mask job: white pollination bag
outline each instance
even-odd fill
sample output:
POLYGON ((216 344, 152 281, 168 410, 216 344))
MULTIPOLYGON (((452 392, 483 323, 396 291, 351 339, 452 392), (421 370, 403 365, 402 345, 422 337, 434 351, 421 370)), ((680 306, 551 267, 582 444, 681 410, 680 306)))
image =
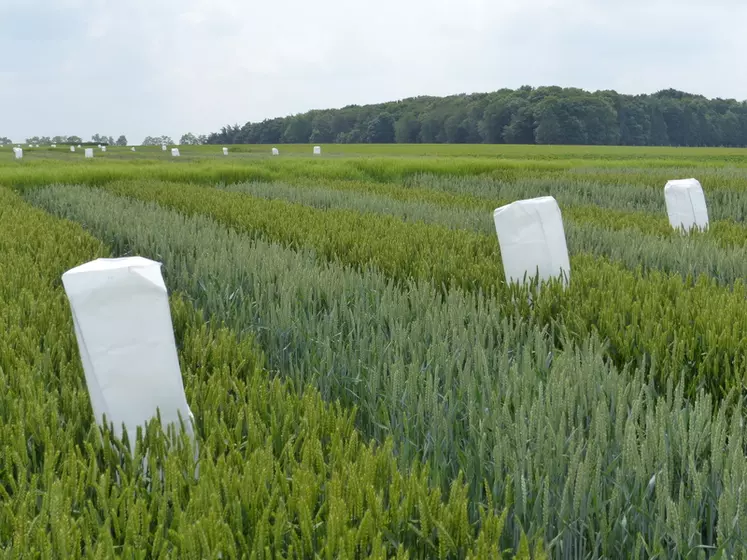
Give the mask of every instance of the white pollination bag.
POLYGON ((671 180, 667 182, 664 189, 668 218, 673 228, 678 229, 683 228, 687 233, 694 228, 704 230, 708 228, 709 224, 708 211, 702 187, 697 179, 689 178, 690 179, 671 180))
POLYGON ((172 156, 175 157, 179 157, 180 155, 179 149, 177 148, 172 148, 171 153, 172 156))
POLYGON ((51 148, 55 148, 58 146, 55 144, 51 144, 51 148))
POLYGON ((93 148, 86 148, 85 151, 85 158, 93 158, 94 154, 93 153, 93 148))
POLYGON ((75 152, 75 146, 70 146, 70 152, 75 152))
POLYGON ((131 149, 132 152, 135 152, 136 150, 135 146, 134 148, 133 146, 131 149))
POLYGON ((159 263, 140 257, 97 259, 63 273, 62 280, 72 311, 76 336, 95 419, 101 425, 104 414, 117 437, 122 437, 124 423, 133 453, 138 425, 145 428, 145 422, 153 420, 159 410, 164 431, 172 423, 178 430, 180 414, 188 435, 194 440, 193 417, 186 400, 175 343, 167 290, 162 277, 159 263))
POLYGON ((106 152, 107 151, 107 147, 106 146, 102 146, 101 149, 102 152, 106 152))
POLYGON ((227 156, 229 152, 228 153, 228 149, 227 147, 223 147, 222 150, 223 152, 224 153, 222 154, 227 156))
POLYGON ((524 282, 525 273, 528 281, 539 274, 539 280, 546 280, 552 277, 562 277, 567 282, 570 278, 570 265, 561 212, 555 199, 551 195, 537 198, 519 201, 497 208, 494 212, 494 221, 499 243, 504 270, 507 282, 524 282))
POLYGON ((320 155, 321 153, 321 147, 319 146, 315 146, 313 149, 314 156, 315 155, 320 155))
POLYGON ((167 149, 166 145, 162 145, 162 151, 166 151, 167 149))
POLYGON ((15 159, 22 159, 23 157, 23 149, 21 148, 16 148, 13 148, 15 159))
POLYGON ((273 147, 272 150, 272 155, 275 156, 279 155, 279 151, 278 149, 273 147))

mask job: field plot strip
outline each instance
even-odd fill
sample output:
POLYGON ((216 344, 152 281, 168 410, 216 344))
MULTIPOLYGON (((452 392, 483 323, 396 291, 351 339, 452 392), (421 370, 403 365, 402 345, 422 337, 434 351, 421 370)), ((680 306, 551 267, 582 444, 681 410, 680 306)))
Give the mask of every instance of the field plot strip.
MULTIPOLYGON (((653 188, 645 187, 646 196, 651 198, 651 206, 637 204, 641 197, 625 197, 619 205, 613 202, 630 189, 635 190, 633 185, 614 185, 608 188, 601 184, 582 185, 589 196, 580 196, 574 191, 580 187, 573 180, 536 181, 520 180, 510 183, 483 178, 447 177, 430 177, 417 177, 405 184, 299 178, 280 182, 262 181, 219 185, 226 190, 250 192, 265 198, 280 198, 328 208, 321 191, 329 191, 329 200, 338 203, 337 207, 353 207, 357 203, 373 208, 384 207, 383 201, 391 199, 406 205, 428 205, 438 214, 451 210, 457 215, 469 214, 471 223, 481 222, 476 216, 490 215, 496 207, 521 199, 552 193, 561 206, 565 220, 578 225, 602 225, 611 230, 638 230, 644 234, 674 239, 680 235, 672 229, 666 216, 663 193, 663 183, 653 188)), ((743 223, 747 212, 747 196, 737 191, 718 191, 708 193, 712 222, 709 234, 704 237, 725 248, 742 247, 747 244, 747 224, 743 223), (719 210, 728 210, 730 216, 719 217, 719 210)))
MULTIPOLYGON (((567 293, 556 289, 545 289, 530 309, 525 296, 516 298, 504 284, 497 244, 490 236, 425 224, 407 224, 398 219, 339 210, 323 211, 304 206, 252 198, 239 194, 187 185, 119 183, 103 186, 108 191, 144 201, 154 201, 192 216, 205 215, 256 238, 279 242, 284 246, 310 249, 323 259, 352 266, 361 271, 372 265, 398 283, 423 282, 427 285, 457 287, 476 293, 493 293, 503 316, 518 314, 541 326, 560 322, 581 342, 594 330, 610 343, 608 354, 619 367, 643 361, 654 366, 655 378, 663 387, 667 379, 686 379, 689 396, 704 387, 719 397, 747 377, 747 313, 747 289, 741 280, 726 288, 712 278, 701 275, 695 282, 651 269, 644 275, 606 259, 579 255, 573 258, 574 281, 567 293)), ((35 191, 28 196, 42 196, 35 191)))
POLYGON ((18 195, 0 187, 0 388, 0 548, 23 555, 54 551, 65 558, 126 556, 146 551, 155 558, 164 553, 208 558, 219 552, 229 557, 276 552, 352 557, 358 550, 367 550, 374 557, 429 557, 442 550, 453 556, 482 558, 497 555, 499 545, 512 546, 511 534, 501 541, 504 523, 495 513, 483 511, 479 525, 468 521, 468 489, 458 479, 446 497, 429 487, 427 470, 415 468, 406 475, 398 469, 389 443, 379 449, 365 443, 353 427, 354 414, 337 406, 325 406, 318 393, 309 388, 301 397, 279 380, 270 380, 261 368, 263 358, 250 337, 239 338, 229 329, 208 325, 180 295, 172 297, 172 310, 187 391, 200 430, 200 479, 190 479, 190 454, 162 455, 163 442, 152 432, 144 440, 155 460, 165 465, 166 483, 146 480, 138 471, 139 460, 121 462, 98 438, 77 352, 71 317, 59 278, 70 267, 108 253, 104 246, 74 223, 58 219, 26 204, 18 195), (428 524, 435 524, 427 539, 421 535, 428 524))
MULTIPOLYGON (((630 269, 643 268, 677 273, 684 277, 706 275, 725 285, 732 285, 735 281, 747 278, 747 245, 723 247, 709 235, 683 236, 673 231, 666 218, 661 218, 663 232, 656 235, 643 233, 632 223, 612 219, 606 212, 594 207, 580 208, 571 207, 563 210, 569 251, 572 255, 586 253, 620 262, 630 269)), ((486 246, 495 243, 495 230, 491 210, 485 209, 476 210, 459 207, 446 207, 428 202, 395 200, 386 196, 356 191, 293 186, 288 184, 259 182, 221 187, 225 191, 242 193, 267 200, 279 200, 325 210, 346 210, 394 217, 409 223, 419 222, 483 233, 487 238, 486 246)), ((742 235, 736 238, 747 244, 747 229, 740 228, 742 235)), ((712 230, 719 230, 722 223, 717 222, 712 230)), ((649 223, 652 218, 643 216, 649 223)))
POLYGON ((470 515, 490 497, 495 505, 511 505, 509 524, 515 547, 520 526, 532 537, 544 537, 554 558, 596 554, 622 558, 634 554, 693 554, 703 546, 718 546, 728 554, 744 549, 747 523, 731 521, 745 504, 742 489, 747 477, 741 400, 733 393, 719 401, 696 387, 711 381, 688 376, 676 387, 669 381, 658 391, 641 369, 618 370, 610 365, 600 344, 580 331, 609 322, 630 336, 632 356, 643 354, 646 343, 660 365, 670 359, 670 373, 686 364, 700 336, 708 355, 699 362, 700 374, 722 374, 718 387, 740 386, 741 377, 722 376, 731 366, 738 375, 745 293, 725 290, 705 281, 686 287, 681 279, 652 275, 643 280, 621 267, 588 258, 576 259, 579 294, 562 296, 549 289, 550 299, 536 303, 563 315, 556 334, 578 336, 579 343, 559 351, 534 316, 524 320, 503 311, 502 302, 491 296, 451 289, 444 293, 426 278, 395 283, 376 269, 324 259, 308 248, 282 246, 251 235, 238 221, 228 220, 202 198, 196 201, 201 211, 179 208, 177 195, 168 200, 175 210, 83 187, 63 186, 29 191, 27 199, 57 215, 78 221, 121 254, 132 251, 165 262, 168 286, 187 293, 200 307, 240 331, 253 331, 272 364, 294 380, 300 392, 313 383, 325 397, 359 407, 359 424, 365 434, 394 440, 393 450, 404 463, 425 459, 435 481, 447 486, 461 470, 470 486, 470 515), (673 333, 687 344, 669 346, 673 333), (720 312, 727 318, 713 330, 720 312), (687 335, 689 320, 699 327, 687 335))

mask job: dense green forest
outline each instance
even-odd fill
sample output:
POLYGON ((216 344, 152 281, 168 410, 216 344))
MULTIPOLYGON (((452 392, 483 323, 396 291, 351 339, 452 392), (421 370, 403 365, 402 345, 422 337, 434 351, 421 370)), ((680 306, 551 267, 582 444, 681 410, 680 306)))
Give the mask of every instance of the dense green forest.
POLYGON ((239 125, 227 126, 209 136, 206 142, 215 144, 334 143, 480 143, 600 145, 747 146, 747 102, 730 99, 712 99, 671 89, 648 95, 623 95, 613 91, 589 92, 574 88, 524 86, 516 90, 503 89, 493 93, 464 94, 445 97, 415 97, 393 102, 363 106, 351 105, 341 109, 315 110, 306 113, 239 125))

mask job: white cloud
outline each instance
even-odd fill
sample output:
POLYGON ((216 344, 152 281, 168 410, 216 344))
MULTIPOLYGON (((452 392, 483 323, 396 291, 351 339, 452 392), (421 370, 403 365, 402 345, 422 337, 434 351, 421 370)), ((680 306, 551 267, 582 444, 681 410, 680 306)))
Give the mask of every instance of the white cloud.
POLYGON ((145 135, 213 132, 225 123, 239 123, 318 108, 388 100, 423 94, 437 95, 531 85, 559 85, 640 93, 671 87, 712 96, 747 98, 747 73, 741 72, 741 54, 747 46, 747 34, 741 33, 747 10, 739 1, 632 0, 621 4, 600 0, 388 0, 352 2, 341 0, 250 2, 239 0, 131 0, 123 3, 104 0, 3 0, 0 10, 0 49, 14 53, 17 61, 0 67, 0 104, 16 108, 3 116, 0 133, 17 139, 36 134, 124 134, 140 142, 145 135))

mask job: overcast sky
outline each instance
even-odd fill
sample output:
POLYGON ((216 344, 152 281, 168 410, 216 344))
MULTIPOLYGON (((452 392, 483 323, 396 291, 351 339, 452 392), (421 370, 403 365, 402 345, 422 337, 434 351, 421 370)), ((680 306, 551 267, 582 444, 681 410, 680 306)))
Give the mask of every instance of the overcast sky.
POLYGON ((0 0, 0 135, 19 141, 34 135, 126 135, 131 143, 139 143, 147 135, 169 134, 177 141, 183 132, 209 133, 228 123, 241 123, 322 108, 392 100, 421 94, 440 95, 542 85, 574 86, 592 90, 611 89, 626 93, 650 93, 670 87, 714 97, 747 99, 747 31, 747 2, 737 0, 206 0, 0 0))

